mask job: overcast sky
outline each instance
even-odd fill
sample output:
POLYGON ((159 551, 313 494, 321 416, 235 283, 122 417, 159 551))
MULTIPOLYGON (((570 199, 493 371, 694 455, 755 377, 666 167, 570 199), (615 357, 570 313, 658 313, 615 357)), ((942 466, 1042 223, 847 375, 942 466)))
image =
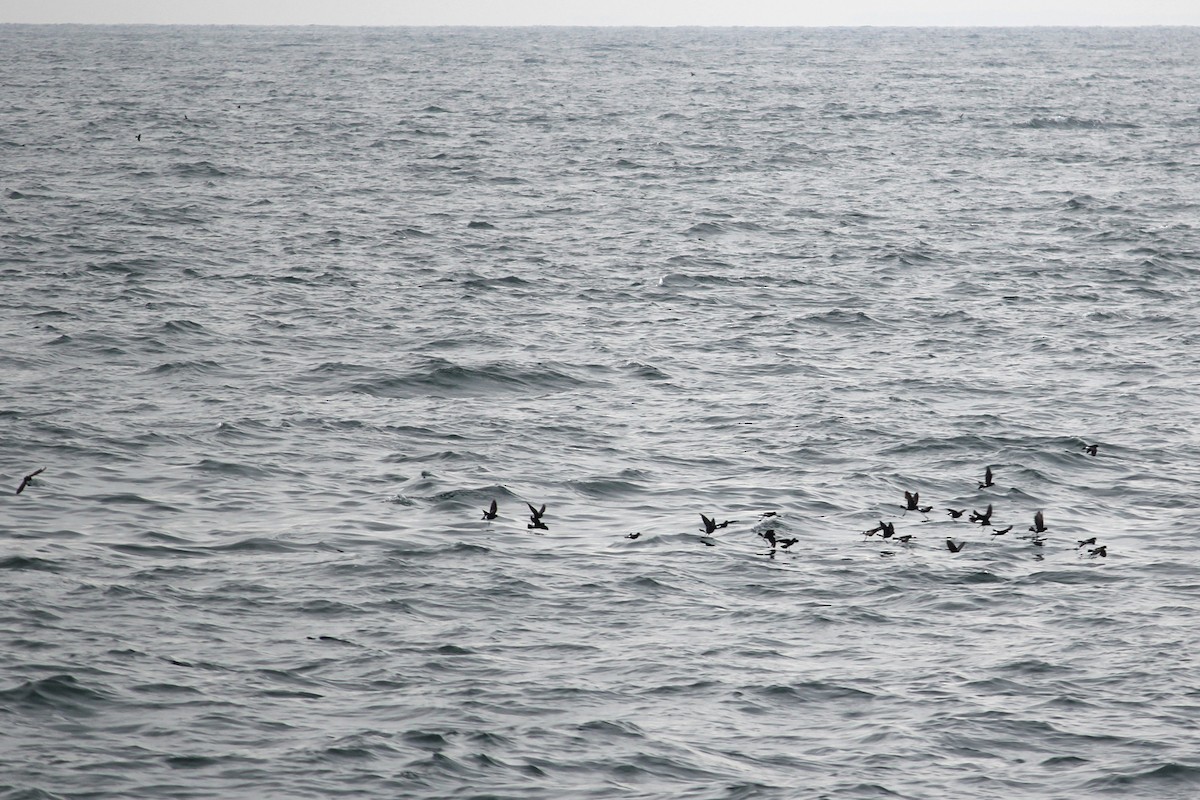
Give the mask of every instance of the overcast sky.
POLYGON ((753 25, 776 26, 872 25, 1200 25, 1200 0, 725 0, 401 0, 0 0, 0 22, 63 23, 414 25, 753 25))

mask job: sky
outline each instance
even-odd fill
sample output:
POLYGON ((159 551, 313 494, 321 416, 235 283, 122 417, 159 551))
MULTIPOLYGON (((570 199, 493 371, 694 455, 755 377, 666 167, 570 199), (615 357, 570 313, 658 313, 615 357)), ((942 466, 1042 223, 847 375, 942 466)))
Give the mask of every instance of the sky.
POLYGON ((0 0, 0 23, 171 24, 368 25, 696 25, 748 26, 909 25, 973 26, 1006 25, 1200 25, 1200 0, 723 0, 435 0, 0 0))

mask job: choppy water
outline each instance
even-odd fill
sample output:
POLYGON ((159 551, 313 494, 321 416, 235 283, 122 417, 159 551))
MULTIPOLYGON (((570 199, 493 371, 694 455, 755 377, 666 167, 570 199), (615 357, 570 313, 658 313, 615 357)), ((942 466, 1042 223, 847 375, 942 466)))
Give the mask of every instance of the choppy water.
POLYGON ((0 592, 0 797, 978 798, 1195 797, 1200 790, 1196 518, 1200 238, 1200 33, 1195 30, 402 30, 0 27, 0 405, 0 592), (945 513, 992 504, 1005 537, 945 513), (883 519, 914 540, 903 546, 860 534, 883 519), (529 531, 526 503, 547 504, 548 531, 529 531), (1042 546, 1022 537, 1040 508, 1050 529, 1042 546), (759 533, 769 527, 799 543, 772 553, 759 533), (902 512, 905 491, 918 491, 932 513, 902 512), (701 513, 735 521, 706 541, 701 513), (1092 536, 1109 549, 1102 560, 1075 543, 1092 536), (21 475, 45 467, 19 496, 21 475), (997 486, 976 488, 989 465, 997 486), (500 518, 479 520, 494 497, 500 518))

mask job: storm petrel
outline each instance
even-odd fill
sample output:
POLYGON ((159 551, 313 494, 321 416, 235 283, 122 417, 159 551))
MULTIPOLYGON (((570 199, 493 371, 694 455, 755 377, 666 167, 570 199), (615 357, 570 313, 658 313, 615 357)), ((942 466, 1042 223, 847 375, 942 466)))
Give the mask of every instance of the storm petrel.
POLYGON ((1034 526, 1032 526, 1027 530, 1037 533, 1044 533, 1047 529, 1044 524, 1043 512, 1039 510, 1034 516, 1034 526))
POLYGON ((1079 540, 1077 544, 1077 549, 1087 545, 1096 545, 1096 537, 1090 537, 1089 539, 1083 540, 1079 540))
POLYGON ((32 484, 35 477, 45 471, 45 466, 24 477, 15 492, 15 494, 20 494, 31 484, 32 484))
POLYGON ((979 488, 985 488, 993 486, 993 475, 990 465, 985 471, 984 482, 979 484, 979 488))
POLYGON ((966 542, 964 542, 957 544, 950 538, 946 538, 946 545, 950 552, 957 553, 961 551, 965 546, 966 542))
POLYGON ((1093 444, 1091 445, 1085 445, 1084 448, 1085 452, 1092 456, 1097 456, 1098 444, 1093 444))
POLYGON ((974 511, 970 517, 970 521, 977 522, 983 526, 991 526, 992 505, 990 503, 987 507, 985 512, 981 514, 978 511, 974 511))
POLYGON ((905 491, 904 493, 906 501, 906 505, 903 510, 918 510, 919 492, 911 492, 905 491))
POLYGON ((950 508, 947 508, 948 515, 953 519, 957 519, 961 517, 965 512, 966 514, 966 509, 958 510, 950 508))
POLYGON ((494 520, 497 516, 497 501, 493 499, 488 509, 484 510, 482 518, 484 520, 494 520))

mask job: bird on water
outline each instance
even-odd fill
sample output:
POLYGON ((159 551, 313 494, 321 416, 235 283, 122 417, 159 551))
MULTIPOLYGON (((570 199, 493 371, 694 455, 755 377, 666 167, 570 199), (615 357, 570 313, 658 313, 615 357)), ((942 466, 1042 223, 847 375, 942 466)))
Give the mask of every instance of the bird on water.
POLYGON ((34 478, 44 472, 46 468, 43 467, 25 476, 16 490, 15 494, 19 495, 30 485, 34 482, 34 478))
POLYGON ((783 549, 787 549, 796 544, 800 540, 794 537, 792 538, 779 540, 779 546, 783 549))
POLYGON ((1077 545, 1077 549, 1089 545, 1095 545, 1098 537, 1091 537, 1084 540, 1078 540, 1077 545))
POLYGON ((1084 448, 1085 452, 1092 456, 1096 456, 1098 449, 1098 444, 1094 444, 1090 445, 1085 445, 1084 448))
POLYGON ((718 524, 715 519, 711 519, 700 513, 704 527, 703 532, 707 534, 712 534, 715 530, 727 527, 730 523, 729 519, 718 524))
POLYGON ((1034 516, 1034 525, 1029 528, 1028 530, 1035 533, 1042 533, 1048 530, 1044 524, 1043 512, 1039 510, 1034 516))

